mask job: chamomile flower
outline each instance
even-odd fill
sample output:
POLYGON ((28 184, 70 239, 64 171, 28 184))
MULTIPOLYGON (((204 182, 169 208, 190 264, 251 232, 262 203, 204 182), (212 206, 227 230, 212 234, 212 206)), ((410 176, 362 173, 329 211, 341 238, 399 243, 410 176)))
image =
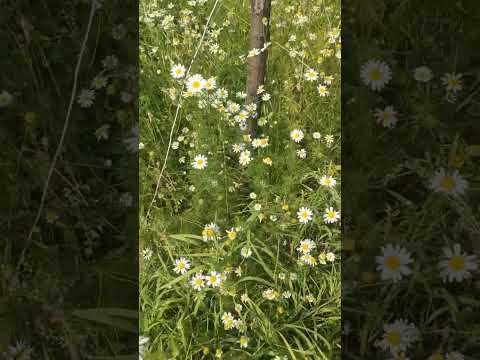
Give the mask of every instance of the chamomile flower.
POLYGON ((180 259, 176 259, 175 262, 174 272, 178 274, 183 274, 187 272, 190 267, 190 263, 189 262, 186 258, 182 257, 180 259))
POLYGON ((245 150, 240 153, 239 161, 240 165, 245 166, 246 166, 252 161, 251 154, 249 150, 245 150))
POLYGON ((456 196, 463 195, 468 187, 468 182, 459 174, 458 170, 454 170, 448 171, 443 168, 439 168, 435 173, 430 180, 430 187, 433 191, 438 192, 444 193, 456 196))
POLYGON ((231 228, 230 230, 226 230, 227 235, 228 239, 232 241, 236 239, 238 234, 238 233, 236 228, 231 228))
POLYGON ((240 153, 244 148, 245 147, 243 143, 239 143, 241 144, 233 144, 232 147, 232 151, 235 153, 240 153))
POLYGON ((297 157, 301 159, 305 159, 307 155, 307 154, 306 150, 302 148, 302 149, 297 150, 296 153, 297 157))
POLYGON ((388 324, 384 324, 384 333, 383 338, 379 345, 385 350, 389 350, 393 354, 397 354, 406 351, 414 342, 418 340, 419 334, 418 330, 413 323, 409 323, 405 320, 401 319, 388 324))
POLYGON ((431 69, 426 66, 419 66, 421 67, 417 67, 414 71, 414 75, 413 76, 416 81, 423 82, 428 82, 433 78, 433 74, 431 70, 431 69))
POLYGON ((317 90, 320 96, 322 97, 326 97, 330 94, 329 93, 327 86, 320 84, 319 86, 318 84, 317 90))
POLYGON ((334 140, 334 136, 330 134, 326 135, 325 135, 324 139, 328 147, 329 145, 329 147, 333 144, 334 140))
POLYGON ((216 87, 216 78, 214 77, 212 77, 207 80, 206 80, 204 84, 204 88, 207 90, 214 90, 216 87))
POLYGON ((462 251, 460 244, 456 244, 455 243, 452 250, 450 247, 443 248, 443 255, 442 259, 439 263, 440 272, 443 282, 447 281, 451 282, 455 281, 460 282, 471 277, 473 271, 476 271, 478 267, 476 255, 469 255, 462 251))
POLYGON ((304 77, 307 81, 316 81, 318 78, 318 72, 311 68, 310 68, 305 72, 304 77))
POLYGON ((317 259, 313 256, 310 254, 303 254, 300 258, 301 261, 310 266, 313 267, 317 265, 317 259))
POLYGON ((205 87, 205 81, 201 75, 197 74, 195 74, 187 79, 187 90, 193 94, 197 94, 201 92, 205 87))
POLYGON ((295 142, 297 143, 301 142, 304 137, 304 135, 303 131, 298 129, 293 129, 290 134, 290 138, 295 142))
POLYGON ((147 247, 142 250, 142 256, 144 259, 145 260, 150 260, 153 254, 153 251, 149 248, 147 247))
POLYGON ((401 277, 410 275, 412 271, 409 266, 413 261, 410 253, 406 249, 399 246, 399 245, 394 246, 391 243, 382 248, 382 256, 376 256, 377 270, 381 272, 381 276, 382 280, 391 280, 394 282, 400 281, 403 278, 401 277))
POLYGON ((446 90, 455 93, 463 89, 463 83, 461 79, 462 78, 462 74, 450 73, 445 73, 443 77, 441 79, 442 82, 446 88, 446 90))
POLYGON ((205 278, 200 272, 199 274, 195 274, 191 279, 190 282, 193 288, 198 291, 205 287, 205 278))
POLYGON ((78 96, 78 102, 82 108, 87 108, 91 107, 94 103, 95 95, 95 91, 90 89, 83 89, 78 96))
POLYGON ((393 128, 396 124, 398 121, 397 115, 397 111, 394 110, 393 106, 388 106, 383 109, 376 109, 374 114, 376 121, 384 127, 387 128, 393 128))
POLYGON ((364 84, 370 88, 375 91, 380 91, 390 82, 392 75, 390 68, 385 62, 378 60, 370 60, 362 66, 361 71, 361 78, 364 84))
POLYGON ((264 291, 263 290, 262 296, 266 299, 271 301, 276 299, 279 295, 279 293, 273 289, 268 289, 264 291))
POLYGON ((305 224, 312 220, 313 218, 313 213, 310 209, 305 207, 301 207, 298 211, 297 214, 297 218, 300 223, 305 224))
POLYGON ((180 64, 175 64, 177 65, 173 65, 171 69, 171 76, 176 79, 179 79, 184 77, 186 73, 186 67, 180 64))
POLYGON ((220 273, 219 275, 216 271, 212 271, 209 275, 205 276, 206 282, 207 280, 207 285, 211 286, 211 287, 215 288, 221 285, 222 281, 222 278, 220 273))
POLYGON ((195 157, 192 163, 193 168, 200 170, 206 169, 208 160, 206 156, 200 154, 200 155, 195 156, 195 157))
POLYGON ((327 175, 323 175, 320 180, 320 184, 323 186, 330 188, 334 187, 336 184, 336 180, 331 176, 327 175))
POLYGON ((230 330, 234 328, 235 328, 235 319, 233 315, 229 312, 224 312, 221 318, 222 322, 224 325, 224 329, 226 330, 230 330))
POLYGON ((246 348, 248 347, 249 339, 247 336, 242 335, 241 337, 240 335, 239 343, 241 348, 246 348))
POLYGON ((336 223, 340 218, 340 212, 337 211, 332 208, 334 207, 328 207, 330 208, 326 208, 323 218, 326 223, 336 223))
POLYGON ((310 254, 310 253, 316 246, 314 242, 310 239, 306 239, 301 241, 297 249, 297 251, 303 254, 310 254))
POLYGON ((211 223, 206 225, 202 231, 202 236, 204 241, 209 241, 213 240, 217 237, 220 232, 219 228, 218 227, 215 223, 211 223))
POLYGON ((330 252, 329 251, 326 255, 326 260, 330 262, 334 262, 336 258, 336 255, 334 253, 330 252))
POLYGON ((314 132, 312 135, 314 139, 319 140, 321 139, 321 133, 319 132, 314 132))

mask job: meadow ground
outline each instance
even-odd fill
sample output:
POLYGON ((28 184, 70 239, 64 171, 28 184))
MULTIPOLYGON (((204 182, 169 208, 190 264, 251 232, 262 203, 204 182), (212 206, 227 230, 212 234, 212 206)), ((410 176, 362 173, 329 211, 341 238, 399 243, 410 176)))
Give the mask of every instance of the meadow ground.
POLYGON ((250 1, 215 0, 169 1, 142 0, 140 8, 140 260, 141 354, 148 359, 338 359, 340 351, 340 98, 340 2, 335 0, 272 1, 271 42, 265 46, 269 53, 266 85, 258 90, 263 102, 257 107, 245 106, 246 58, 255 55, 248 47, 250 1), (259 125, 258 134, 252 137, 244 136, 243 125, 253 116, 259 125))

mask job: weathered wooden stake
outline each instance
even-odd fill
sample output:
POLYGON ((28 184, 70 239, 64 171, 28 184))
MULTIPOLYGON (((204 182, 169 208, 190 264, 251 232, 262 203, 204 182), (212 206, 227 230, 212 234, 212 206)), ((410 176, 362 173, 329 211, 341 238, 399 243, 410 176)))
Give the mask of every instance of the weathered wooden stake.
MULTIPOLYGON (((271 0, 251 0, 251 19, 249 39, 249 51, 256 49, 261 50, 269 40, 270 36, 269 31, 271 7, 271 0)), ((246 104, 257 103, 258 109, 260 106, 259 97, 257 94, 257 88, 265 83, 267 59, 268 52, 266 50, 257 55, 247 58, 247 92, 246 104)), ((256 135, 258 126, 257 119, 250 118, 248 124, 248 133, 253 137, 256 135)))

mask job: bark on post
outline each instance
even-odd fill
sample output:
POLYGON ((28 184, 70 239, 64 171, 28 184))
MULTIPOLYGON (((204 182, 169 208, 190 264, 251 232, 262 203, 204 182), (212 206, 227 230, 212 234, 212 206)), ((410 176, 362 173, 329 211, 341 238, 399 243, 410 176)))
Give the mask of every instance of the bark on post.
MULTIPOLYGON (((269 40, 269 31, 271 7, 271 0, 251 0, 251 19, 249 39, 249 51, 256 49, 261 50, 269 40)), ((267 60, 267 49, 258 55, 247 58, 247 92, 246 104, 257 103, 258 109, 260 110, 259 96, 257 94, 257 90, 259 86, 264 84, 265 80, 267 60)), ((248 133, 253 137, 257 134, 257 119, 250 118, 248 122, 248 133)))

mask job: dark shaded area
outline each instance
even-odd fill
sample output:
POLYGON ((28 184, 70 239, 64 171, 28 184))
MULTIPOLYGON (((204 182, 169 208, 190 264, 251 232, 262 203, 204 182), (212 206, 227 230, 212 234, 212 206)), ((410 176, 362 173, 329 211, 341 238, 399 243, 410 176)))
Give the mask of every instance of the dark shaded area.
MULTIPOLYGON (((480 53, 476 50, 480 40, 480 10, 476 1, 416 1, 344 0, 342 16, 342 92, 343 246, 342 271, 343 293, 342 300, 343 344, 343 359, 429 359, 436 354, 443 356, 434 359, 455 358, 476 359, 480 353, 480 278, 478 267, 480 252, 479 202, 480 80, 480 53), (382 274, 386 259, 379 258, 388 244, 409 254, 412 260, 406 267, 411 270, 411 274, 403 273, 397 283, 382 274), (472 267, 460 281, 442 281, 441 262, 450 267, 452 258, 445 255, 444 248, 454 249, 455 243, 460 245, 463 264, 471 263, 472 267), (380 89, 374 90, 361 79, 362 67, 371 60, 381 62, 391 70, 391 79, 380 89), (394 339, 389 325, 403 319, 418 331, 400 331, 400 339, 394 339), (395 112, 396 122, 393 127, 385 127, 385 111, 390 105, 395 112), (467 182, 468 188, 461 192, 461 179, 467 182), (457 83, 448 80, 459 75, 457 83), (442 168, 444 172, 443 180, 438 173, 442 168)), ((400 271, 400 265, 394 262, 389 264, 394 273, 400 271)))
POLYGON ((78 77, 78 86, 64 143, 53 171, 39 219, 29 240, 29 235, 40 207, 47 176, 62 134, 75 76, 74 72, 87 28, 92 2, 87 0, 62 1, 56 0, 32 1, 1 1, 0 22, 0 144, 2 154, 0 162, 0 355, 8 359, 81 359, 93 356, 128 356, 135 360, 138 356, 138 166, 136 128, 138 123, 137 106, 138 38, 138 1, 98 0, 78 77))

